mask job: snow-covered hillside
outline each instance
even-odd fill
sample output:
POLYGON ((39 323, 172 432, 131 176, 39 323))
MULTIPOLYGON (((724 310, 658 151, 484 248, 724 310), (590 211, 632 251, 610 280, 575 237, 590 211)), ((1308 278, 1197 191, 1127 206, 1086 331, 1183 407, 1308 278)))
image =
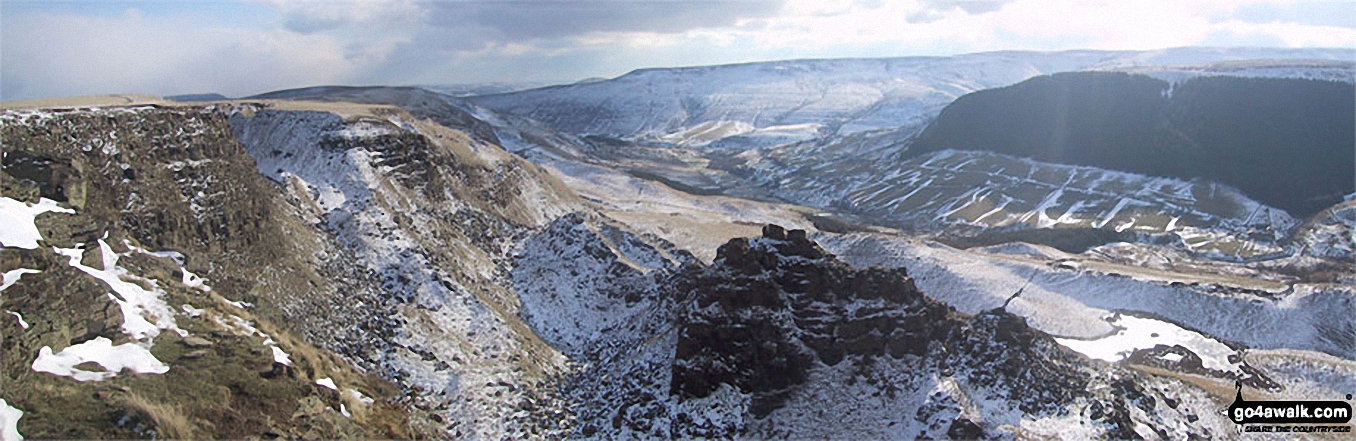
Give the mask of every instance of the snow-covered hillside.
POLYGON ((1332 60, 1298 60, 1248 60, 1198 64, 1125 67, 1107 68, 1111 70, 1150 76, 1175 84, 1193 78, 1207 76, 1221 76, 1255 78, 1291 78, 1346 82, 1356 82, 1356 62, 1350 59, 1332 60))
MULTIPOLYGON (((943 57, 914 57, 883 59, 800 60, 703 67, 639 70, 611 80, 469 98, 475 104, 511 114, 530 117, 567 133, 592 134, 702 147, 724 138, 729 141, 713 145, 773 145, 812 136, 844 135, 923 122, 954 99, 969 92, 1013 84, 1037 75, 1080 70, 1126 70, 1156 66, 1198 64, 1232 60, 1301 59, 1349 61, 1356 58, 1356 51, 1341 49, 1236 49, 1180 48, 1140 52, 1073 51, 1049 53, 1023 52, 995 52, 943 57)), ((1267 74, 1257 69, 1249 74, 1267 74)))
POLYGON ((1350 200, 1334 206, 1320 213, 1298 229, 1295 236, 1299 246, 1302 247, 1302 254, 1315 256, 1350 260, 1356 257, 1356 200, 1350 200))
MULTIPOLYGON (((190 414, 199 436, 523 438, 842 438, 1111 437, 1182 438, 1227 436, 1234 427, 1219 415, 1217 401, 1235 378, 1266 393, 1328 394, 1355 383, 1356 322, 1350 315, 1356 290, 1246 263, 1219 263, 1150 243, 1111 243, 1080 254, 1015 242, 965 251, 882 228, 856 226, 813 208, 700 193, 645 173, 645 157, 675 168, 710 164, 687 148, 671 156, 551 130, 530 120, 470 106, 464 111, 495 130, 477 135, 470 120, 461 131, 439 125, 436 113, 456 100, 420 104, 431 119, 395 107, 333 102, 266 101, 56 112, 0 113, 6 141, 0 176, 0 218, 15 225, 0 231, 0 347, 0 364, 20 377, 0 376, 0 431, 42 437, 174 436, 168 425, 123 400, 131 390, 190 414), (545 166, 534 165, 496 145, 498 140, 545 166)), ((1216 185, 1041 163, 1001 155, 947 151, 840 175, 838 169, 807 166, 802 178, 764 183, 833 210, 869 206, 882 216, 920 216, 948 227, 1098 226, 1180 239, 1185 250, 1209 249, 1192 228, 1250 232, 1271 241, 1294 221, 1216 185)), ((1349 211, 1311 220, 1311 246, 1349 237, 1349 211)), ((426 91, 342 89, 344 96, 419 104, 426 91)), ((877 158, 890 157, 888 140, 859 133, 877 158)), ((750 154, 744 166, 775 160, 750 154)))
POLYGON ((788 168, 777 163, 789 155, 763 159, 750 155, 749 166, 767 170, 775 178, 766 184, 779 196, 828 210, 861 215, 879 224, 912 227, 934 225, 933 230, 957 224, 987 228, 1094 228, 1118 232, 1176 236, 1172 242, 1185 250, 1228 259, 1251 259, 1285 252, 1279 241, 1297 222, 1287 212, 1255 202, 1232 188, 1208 182, 1159 178, 1097 168, 1053 164, 985 152, 947 150, 900 161, 827 161, 775 175, 776 171, 788 168))
POLYGON ((504 404, 532 399, 529 385, 541 381, 543 373, 558 369, 562 358, 525 327, 517 315, 521 302, 510 289, 510 249, 534 229, 572 210, 578 200, 528 163, 493 146, 470 139, 467 135, 394 111, 371 110, 345 115, 321 111, 284 111, 244 106, 232 115, 233 131, 258 162, 259 172, 274 182, 304 219, 334 236, 354 262, 381 282, 383 301, 401 306, 402 327, 387 337, 396 349, 370 354, 387 376, 397 378, 420 398, 416 405, 441 415, 446 436, 498 438, 541 428, 530 416, 504 404))
POLYGON ((5 139, 0 167, 0 231, 0 271, 5 275, 0 290, 0 352, 3 438, 242 438, 272 436, 305 438, 406 437, 425 430, 408 426, 410 408, 391 400, 392 384, 365 373, 366 363, 337 355, 390 349, 372 337, 396 324, 386 305, 371 303, 369 280, 349 268, 307 266, 327 250, 315 232, 291 222, 244 148, 232 137, 227 109, 210 105, 49 110, 0 111, 0 138, 5 139), (324 339, 302 338, 316 322, 327 322, 324 339), (323 314, 303 307, 323 303, 323 314))
POLYGON ((1323 352, 1347 359, 1356 358, 1356 321, 1345 312, 1356 308, 1356 288, 1344 285, 1264 282, 1243 276, 1188 283, 1176 282, 1169 273, 1126 266, 1111 267, 1095 264, 1096 258, 1029 259, 979 255, 937 244, 878 234, 826 235, 818 239, 829 249, 856 266, 906 266, 922 290, 964 312, 975 313, 1009 303, 1007 309, 1028 319, 1033 327, 1055 335, 1086 339, 1105 336, 1117 330, 1107 319, 1114 312, 1141 313, 1252 348, 1292 348, 1323 352))
MULTIPOLYGON (((767 201, 784 201, 848 215, 876 224, 941 232, 963 225, 962 235, 996 229, 1093 228, 1165 243, 1202 255, 1232 260, 1270 259, 1295 251, 1283 240, 1298 222, 1286 211, 1261 203, 1233 188, 1201 180, 1159 178, 1088 167, 1072 167, 972 152, 908 155, 909 147, 938 112, 961 94, 1019 82, 1033 76, 1066 71, 1120 71, 1146 74, 1174 81, 1205 75, 1351 80, 1356 50, 1180 48, 1145 52, 1074 51, 1054 53, 1003 52, 944 57, 791 61, 691 68, 640 70, 613 80, 469 98, 462 106, 490 124, 511 150, 562 173, 575 188, 615 187, 615 181, 646 178, 692 194, 721 194, 767 201)), ((598 200, 649 199, 624 197, 628 190, 598 194, 598 200)))

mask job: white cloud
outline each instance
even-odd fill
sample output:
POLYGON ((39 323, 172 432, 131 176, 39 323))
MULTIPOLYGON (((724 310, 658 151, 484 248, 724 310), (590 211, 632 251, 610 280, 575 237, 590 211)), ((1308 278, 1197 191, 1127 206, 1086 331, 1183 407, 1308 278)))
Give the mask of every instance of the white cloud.
MULTIPOLYGON (((329 2, 306 0, 239 0, 265 11, 248 23, 212 16, 192 19, 162 13, 97 15, 70 8, 15 8, 6 2, 0 52, 0 98, 7 100, 46 96, 126 92, 168 94, 204 92, 245 95, 281 88, 323 84, 417 84, 515 80, 566 81, 585 77, 614 76, 641 67, 693 65, 811 57, 938 55, 994 50, 1143 49, 1197 45, 1263 45, 1356 47, 1356 4, 1348 3, 1353 19, 1331 18, 1343 5, 1319 0, 880 0, 720 0, 696 3, 661 0, 494 1, 352 0, 329 2)), ((183 14, 209 15, 185 3, 183 14)), ((152 12, 158 3, 133 3, 152 12)))
POLYGON ((334 1, 302 0, 254 0, 260 3, 270 5, 278 9, 283 15, 288 29, 300 32, 319 32, 346 26, 356 26, 365 28, 368 32, 379 30, 387 31, 398 28, 419 25, 427 17, 427 4, 412 0, 356 0, 334 1))
POLYGON ((1219 24, 1218 30, 1241 36, 1258 36, 1271 37, 1281 41, 1287 46, 1298 47, 1356 47, 1356 29, 1348 27, 1310 25, 1282 22, 1260 23, 1252 23, 1233 20, 1219 24))
POLYGON ((250 94, 277 88, 341 82, 367 66, 384 61, 383 51, 389 51, 392 42, 376 41, 355 46, 334 35, 301 33, 279 29, 267 30, 202 26, 165 20, 151 20, 132 8, 119 16, 89 17, 67 14, 35 13, 18 20, 6 20, 3 32, 3 88, 0 93, 5 100, 50 96, 119 93, 150 93, 163 94, 219 92, 229 95, 250 94))

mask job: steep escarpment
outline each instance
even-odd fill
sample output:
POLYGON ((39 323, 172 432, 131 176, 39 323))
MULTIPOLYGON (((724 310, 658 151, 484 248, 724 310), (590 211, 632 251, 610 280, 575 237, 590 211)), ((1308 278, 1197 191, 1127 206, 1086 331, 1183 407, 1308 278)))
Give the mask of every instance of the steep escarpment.
POLYGON ((324 260, 358 268, 378 282, 382 304, 395 308, 400 325, 386 341, 394 347, 388 351, 369 349, 362 359, 371 360, 384 375, 400 381, 414 406, 431 413, 447 437, 528 436, 559 424, 548 417, 550 405, 531 404, 538 412, 524 412, 521 406, 548 399, 544 383, 563 363, 559 351, 542 341, 518 316, 522 304, 511 288, 511 249, 550 220, 574 210, 577 198, 542 170, 492 145, 394 108, 372 107, 337 113, 250 106, 232 116, 232 130, 258 162, 259 173, 268 178, 303 220, 339 243, 343 254, 325 256, 324 260))
POLYGON ((1011 86, 981 91, 961 97, 945 108, 912 145, 915 154, 946 149, 983 150, 1057 163, 1093 166, 1158 176, 1211 180, 1237 188, 1255 200, 1305 217, 1334 204, 1353 191, 1353 119, 1353 85, 1348 82, 1270 78, 1201 77, 1174 84, 1139 75, 1084 72, 1037 77, 1011 86))
MULTIPOLYGON (((334 287, 343 275, 313 266, 298 250, 313 251, 320 238, 290 224, 286 213, 229 129, 226 109, 218 107, 147 107, 97 109, 10 111, 0 114, 4 156, 0 188, 7 224, 0 262, 5 281, 0 305, 7 313, 0 322, 1 371, 0 388, 8 405, 25 412, 17 425, 22 435, 39 438, 220 437, 367 437, 412 436, 425 432, 409 420, 407 407, 396 402, 396 387, 335 355, 343 337, 321 344, 296 336, 304 330, 286 325, 285 297, 339 304, 345 292, 334 287), (29 240, 13 241, 10 234, 31 228, 29 240)), ((331 319, 348 323, 339 336, 390 329, 391 321, 381 308, 334 308, 331 319)))
POLYGON ((856 269, 838 260, 806 237, 803 231, 767 226, 762 237, 729 241, 709 267, 692 264, 666 270, 658 288, 644 288, 636 299, 645 309, 617 339, 593 343, 608 350, 578 355, 579 373, 559 386, 562 393, 592 404, 571 409, 575 436, 760 437, 858 436, 872 438, 1054 436, 1073 424, 1082 436, 1208 436, 1223 427, 1213 417, 1175 406, 1183 399, 1205 406, 1209 399, 1174 382, 1151 378, 1083 358, 1012 314, 997 308, 974 316, 960 313, 920 292, 904 269, 856 269))
POLYGON ((551 220, 578 209, 579 199, 540 169, 484 141, 394 108, 339 104, 229 103, 220 105, 15 111, 4 114, 4 216, 34 222, 33 231, 6 230, 0 260, 5 276, 3 330, 5 385, 5 404, 25 412, 20 433, 40 437, 253 437, 514 437, 553 433, 561 405, 547 386, 565 360, 519 318, 520 303, 509 274, 512 249, 551 220), (62 376, 108 377, 94 387, 62 376), (110 394, 92 403, 76 399, 97 391, 110 394), (66 398, 40 402, 43 389, 66 398))
POLYGON ((250 99, 271 99, 308 100, 355 103, 397 105, 419 118, 429 119, 444 126, 463 131, 478 139, 497 144, 500 142, 495 135, 493 127, 462 109, 464 105, 451 96, 420 88, 410 87, 373 87, 321 86, 270 92, 250 97, 250 99))
POLYGON ((695 264, 695 258, 659 239, 638 234, 613 221, 595 214, 576 212, 556 219, 542 231, 522 243, 515 255, 513 286, 522 304, 519 315, 548 343, 568 355, 578 357, 596 357, 609 351, 618 341, 642 338, 634 327, 637 321, 652 319, 648 315, 670 300, 662 297, 662 283, 670 272, 685 264, 695 264))

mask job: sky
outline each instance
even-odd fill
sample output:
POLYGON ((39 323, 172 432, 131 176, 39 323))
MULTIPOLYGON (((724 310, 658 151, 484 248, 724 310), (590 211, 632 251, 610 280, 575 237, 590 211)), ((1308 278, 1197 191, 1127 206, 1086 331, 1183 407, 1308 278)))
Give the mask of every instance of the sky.
POLYGON ((801 58, 880 57, 956 54, 1000 50, 1143 50, 1187 46, 1322 47, 1356 48, 1356 0, 503 0, 147 0, 0 0, 0 101, 115 93, 174 94, 217 93, 237 97, 288 88, 321 85, 421 85, 495 83, 564 83, 593 78, 611 78, 638 68, 705 65, 801 58))

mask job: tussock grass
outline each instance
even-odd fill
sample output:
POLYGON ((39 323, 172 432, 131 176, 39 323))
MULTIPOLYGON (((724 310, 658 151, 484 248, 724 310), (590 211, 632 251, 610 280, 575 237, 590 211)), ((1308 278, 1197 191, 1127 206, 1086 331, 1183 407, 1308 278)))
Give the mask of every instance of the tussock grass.
POLYGON ((194 439, 198 431, 196 425, 176 406, 154 401, 136 392, 130 392, 120 397, 120 401, 127 406, 147 416, 154 422, 158 435, 168 439, 194 439))

